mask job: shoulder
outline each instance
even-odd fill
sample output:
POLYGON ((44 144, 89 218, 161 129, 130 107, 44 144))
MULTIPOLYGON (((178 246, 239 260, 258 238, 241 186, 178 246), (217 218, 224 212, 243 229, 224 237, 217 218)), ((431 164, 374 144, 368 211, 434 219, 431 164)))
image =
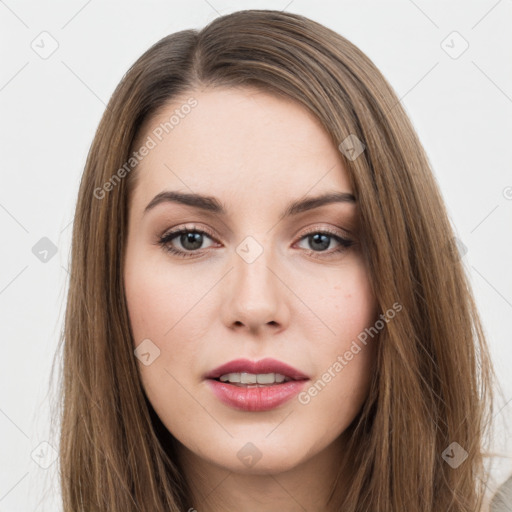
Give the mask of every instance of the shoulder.
POLYGON ((498 489, 493 497, 490 508, 490 512, 512 512, 512 476, 510 476, 498 489))

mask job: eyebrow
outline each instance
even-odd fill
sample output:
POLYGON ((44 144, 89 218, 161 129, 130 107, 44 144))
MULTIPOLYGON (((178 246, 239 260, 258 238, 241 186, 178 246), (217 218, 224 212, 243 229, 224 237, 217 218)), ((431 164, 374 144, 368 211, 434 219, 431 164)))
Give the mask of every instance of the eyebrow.
MULTIPOLYGON (((146 207, 143 213, 145 214, 159 204, 168 202, 182 204, 223 216, 227 215, 227 208, 216 197, 203 195, 194 193, 188 193, 173 191, 163 191, 155 196, 146 207)), ((295 200, 288 204, 281 215, 281 220, 294 215, 326 205, 334 203, 345 203, 356 204, 356 199, 351 193, 334 191, 322 194, 318 196, 295 200)))

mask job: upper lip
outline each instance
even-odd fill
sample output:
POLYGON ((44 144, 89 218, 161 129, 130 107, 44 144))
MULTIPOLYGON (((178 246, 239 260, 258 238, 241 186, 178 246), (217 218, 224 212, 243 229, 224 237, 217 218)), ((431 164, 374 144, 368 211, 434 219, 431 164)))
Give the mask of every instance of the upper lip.
POLYGON ((287 364, 271 358, 266 358, 258 361, 253 361, 246 359, 237 359, 226 363, 210 371, 205 377, 207 379, 216 379, 226 374, 233 373, 243 373, 260 374, 277 373, 294 380, 302 380, 310 378, 298 370, 287 364))

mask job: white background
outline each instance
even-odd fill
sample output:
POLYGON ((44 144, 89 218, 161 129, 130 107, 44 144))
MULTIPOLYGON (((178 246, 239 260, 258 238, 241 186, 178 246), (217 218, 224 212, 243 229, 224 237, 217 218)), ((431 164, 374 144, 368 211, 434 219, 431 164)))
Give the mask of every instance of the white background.
MULTIPOLYGON (((0 272, 1 357, 0 364, 0 511, 58 511, 57 462, 43 470, 34 460, 51 461, 52 448, 39 444, 49 441, 49 373, 62 323, 67 285, 71 227, 77 191, 86 155, 105 105, 125 71, 151 44, 172 32, 189 28, 199 29, 219 15, 248 8, 282 9, 307 16, 346 36, 372 59, 394 88, 410 116, 431 161, 459 238, 468 250, 463 259, 472 282, 504 393, 496 411, 496 419, 510 421, 512 404, 512 343, 510 329, 512 314, 512 174, 511 170, 512 100, 512 0, 452 1, 400 0, 390 1, 259 1, 229 2, 222 0, 160 1, 30 1, 0 0, 0 130, 1 152, 0 225, 1 229, 0 272), (45 236, 57 246, 57 253, 44 264, 33 254, 32 247, 45 236), (50 47, 49 36, 39 36, 45 30, 58 42, 57 50, 44 60, 30 45, 50 47), (463 41, 452 34, 456 30, 470 46, 458 58, 448 55, 461 49, 463 41)), ((512 472, 512 458, 500 457, 493 472, 499 481, 512 472)), ((498 448, 503 450, 502 434, 498 448)))

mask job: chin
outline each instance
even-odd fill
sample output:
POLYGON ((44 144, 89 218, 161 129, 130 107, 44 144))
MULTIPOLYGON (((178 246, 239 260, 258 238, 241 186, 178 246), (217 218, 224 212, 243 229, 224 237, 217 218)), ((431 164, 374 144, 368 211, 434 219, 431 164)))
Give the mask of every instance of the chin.
POLYGON ((214 453, 204 454, 213 464, 238 474, 256 475, 261 474, 276 474, 288 471, 299 465, 310 457, 314 455, 314 451, 312 447, 308 450, 302 436, 302 443, 289 438, 285 439, 279 436, 274 439, 269 438, 265 439, 265 434, 257 437, 246 436, 229 440, 226 444, 216 444, 223 451, 214 453))

